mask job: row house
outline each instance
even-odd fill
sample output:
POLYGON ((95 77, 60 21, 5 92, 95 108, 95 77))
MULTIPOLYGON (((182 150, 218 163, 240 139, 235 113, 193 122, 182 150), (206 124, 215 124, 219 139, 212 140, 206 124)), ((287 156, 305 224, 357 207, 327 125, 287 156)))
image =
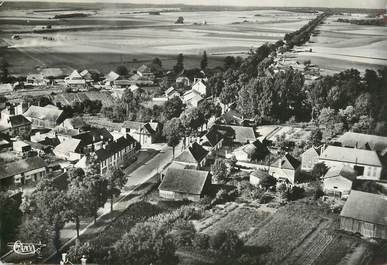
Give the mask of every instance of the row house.
MULTIPOLYGON (((135 156, 138 149, 138 143, 134 138, 129 135, 126 135, 113 141, 103 144, 102 148, 95 151, 94 153, 97 161, 98 161, 100 169, 100 174, 105 174, 109 168, 113 168, 118 167, 125 163, 125 162, 130 161, 135 156)), ((88 157, 90 156, 84 155, 75 165, 75 167, 86 169, 88 168, 88 157)))

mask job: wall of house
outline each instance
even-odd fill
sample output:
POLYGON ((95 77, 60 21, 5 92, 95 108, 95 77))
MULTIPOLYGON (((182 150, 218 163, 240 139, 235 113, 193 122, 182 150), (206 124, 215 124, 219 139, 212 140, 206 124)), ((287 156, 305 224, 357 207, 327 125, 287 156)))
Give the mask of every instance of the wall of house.
POLYGON ((379 180, 381 176, 382 168, 368 165, 356 164, 352 163, 348 163, 337 161, 333 161, 329 160, 319 159, 319 162, 323 162, 330 168, 340 168, 344 166, 348 166, 352 168, 355 168, 355 166, 361 167, 365 167, 364 168, 363 176, 368 179, 379 180))
POLYGON ((46 173, 46 169, 44 167, 42 168, 36 169, 13 176, 13 180, 14 184, 24 186, 33 184, 31 185, 33 185, 42 178, 45 177, 46 173))
POLYGON ((200 195, 196 195, 192 194, 175 192, 171 191, 159 190, 159 196, 166 199, 175 200, 182 200, 187 199, 191 201, 199 201, 201 197, 200 195))
POLYGON ((374 238, 387 239, 387 226, 380 225, 378 224, 374 224, 354 219, 346 217, 341 216, 340 219, 340 229, 350 232, 355 233, 359 233, 364 236, 370 238, 374 238))
POLYGON ((100 168, 101 174, 102 174, 106 173, 108 168, 111 167, 118 167, 124 159, 129 159, 134 156, 136 152, 135 148, 135 144, 132 145, 127 147, 116 153, 112 156, 101 162, 100 163, 100 168))
POLYGON ((248 180, 250 180, 250 184, 255 186, 259 186, 260 182, 260 179, 252 175, 250 175, 250 179, 248 180))
POLYGON ((333 194, 333 195, 342 197, 348 195, 352 187, 352 181, 349 180, 343 177, 332 177, 334 178, 329 178, 325 179, 323 183, 323 187, 324 193, 328 194, 329 195, 333 194))
POLYGON ((319 156, 315 155, 316 156, 308 156, 302 157, 301 162, 301 169, 305 171, 311 171, 313 169, 314 165, 318 163, 319 161, 319 156))

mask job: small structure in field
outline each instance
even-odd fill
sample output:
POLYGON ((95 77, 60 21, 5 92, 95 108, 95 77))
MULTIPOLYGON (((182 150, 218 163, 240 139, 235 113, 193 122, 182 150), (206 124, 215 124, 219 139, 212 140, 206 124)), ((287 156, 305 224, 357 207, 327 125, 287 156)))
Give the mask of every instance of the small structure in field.
POLYGON ((208 188, 211 184, 211 179, 209 171, 203 171, 187 169, 168 168, 166 174, 161 183, 159 187, 159 196, 163 198, 175 200, 180 200, 187 199, 193 201, 199 201, 203 196, 206 192, 208 188))
POLYGON ((358 233, 365 237, 370 238, 387 239, 387 199, 385 196, 376 194, 353 190, 352 190, 340 214, 340 229, 349 232, 358 233))

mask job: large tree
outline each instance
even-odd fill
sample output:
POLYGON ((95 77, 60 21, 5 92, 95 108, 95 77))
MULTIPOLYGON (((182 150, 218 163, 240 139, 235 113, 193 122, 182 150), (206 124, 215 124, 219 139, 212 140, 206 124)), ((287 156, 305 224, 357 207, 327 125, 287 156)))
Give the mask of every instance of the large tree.
POLYGON ((113 208, 114 196, 116 196, 120 195, 121 191, 121 190, 125 185, 128 179, 128 176, 121 170, 117 168, 109 168, 105 176, 106 179, 108 184, 107 187, 107 191, 110 198, 110 208, 111 212, 113 212, 113 208))
POLYGON ((184 129, 179 118, 172 118, 172 119, 166 122, 163 128, 163 134, 166 138, 167 140, 168 146, 172 147, 173 153, 173 159, 175 156, 175 148, 179 143, 184 129))
POLYGON ((181 53, 180 53, 177 58, 177 61, 175 66, 174 67, 174 72, 177 74, 181 73, 184 69, 184 55, 181 53))
POLYGON ((164 106, 163 112, 166 120, 169 120, 173 118, 178 117, 180 116, 184 109, 184 105, 182 101, 179 97, 173 97, 166 102, 164 106))
POLYGON ((226 164, 224 160, 220 158, 217 158, 214 163, 211 167, 211 171, 215 182, 220 183, 224 182, 228 177, 228 169, 226 164))
POLYGON ((200 65, 200 67, 203 71, 204 70, 207 68, 208 64, 208 60, 206 51, 204 51, 202 57, 200 65))
POLYGON ((19 209, 22 199, 20 193, 9 198, 9 193, 0 191, 0 256, 6 249, 6 243, 11 241, 16 240, 16 233, 18 225, 21 223, 22 212, 19 209))

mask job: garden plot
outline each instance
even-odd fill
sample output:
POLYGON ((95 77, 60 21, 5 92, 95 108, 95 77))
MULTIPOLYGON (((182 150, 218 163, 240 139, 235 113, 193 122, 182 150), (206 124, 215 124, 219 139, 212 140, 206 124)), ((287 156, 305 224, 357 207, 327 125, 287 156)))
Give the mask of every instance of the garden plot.
POLYGON ((225 230, 229 229, 234 230, 242 237, 245 237, 255 230, 260 227, 265 220, 272 214, 275 209, 261 207, 249 204, 243 204, 229 203, 224 206, 224 208, 219 208, 210 216, 206 218, 201 220, 195 224, 197 231, 208 234, 208 235, 212 235, 221 230, 225 230))

